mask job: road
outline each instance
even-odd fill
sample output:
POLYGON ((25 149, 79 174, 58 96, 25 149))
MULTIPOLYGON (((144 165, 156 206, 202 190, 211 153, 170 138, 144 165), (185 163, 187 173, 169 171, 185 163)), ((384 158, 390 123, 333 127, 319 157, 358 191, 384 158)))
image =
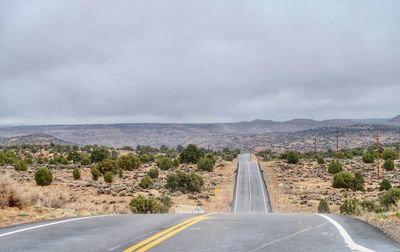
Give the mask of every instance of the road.
POLYGON ((267 213, 271 212, 271 209, 269 201, 268 193, 257 161, 252 161, 250 154, 243 154, 239 156, 238 169, 236 181, 235 197, 233 205, 233 213, 267 213))
POLYGON ((236 193, 234 199, 236 206, 234 213, 208 213, 203 215, 183 214, 131 215, 118 215, 76 218, 19 225, 0 229, 0 251, 180 251, 216 251, 220 252, 231 251, 346 251, 400 251, 400 244, 390 239, 380 231, 367 223, 353 218, 339 215, 297 214, 289 214, 269 213, 268 197, 262 183, 257 172, 258 167, 253 164, 247 155, 242 155, 240 159, 237 181, 236 193))

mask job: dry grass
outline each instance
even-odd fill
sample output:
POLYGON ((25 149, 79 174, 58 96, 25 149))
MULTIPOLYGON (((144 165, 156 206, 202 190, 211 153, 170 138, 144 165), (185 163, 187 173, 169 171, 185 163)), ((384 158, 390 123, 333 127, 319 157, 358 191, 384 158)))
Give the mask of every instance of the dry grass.
POLYGON ((26 188, 19 184, 13 179, 6 175, 1 175, 0 180, 0 207, 17 207, 21 209, 27 207, 33 206, 38 207, 61 208, 67 203, 70 197, 68 193, 59 190, 55 190, 41 191, 26 188))

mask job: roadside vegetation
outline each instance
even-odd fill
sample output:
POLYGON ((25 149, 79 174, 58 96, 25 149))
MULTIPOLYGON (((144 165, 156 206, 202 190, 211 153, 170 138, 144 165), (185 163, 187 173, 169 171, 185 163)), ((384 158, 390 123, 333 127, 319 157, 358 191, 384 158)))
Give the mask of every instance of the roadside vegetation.
POLYGON ((229 179, 214 172, 220 173, 225 166, 237 167, 229 164, 238 156, 239 151, 226 148, 218 151, 204 149, 192 144, 173 148, 165 146, 158 148, 147 146, 112 148, 97 145, 77 146, 51 144, 49 145, 28 145, 0 146, 0 214, 14 213, 13 207, 18 209, 16 213, 24 211, 24 215, 13 217, 23 222, 26 219, 38 218, 48 212, 57 212, 54 216, 66 217, 79 214, 116 213, 161 213, 168 212, 174 204, 197 207, 210 202, 210 198, 215 196, 214 190, 220 182, 229 179))

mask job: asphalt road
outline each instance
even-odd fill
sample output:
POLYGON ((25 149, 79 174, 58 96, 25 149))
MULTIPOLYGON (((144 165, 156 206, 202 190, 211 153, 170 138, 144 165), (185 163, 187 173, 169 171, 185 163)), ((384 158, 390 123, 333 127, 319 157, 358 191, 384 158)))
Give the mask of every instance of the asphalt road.
POLYGON ((0 229, 0 251, 124 251, 275 251, 305 251, 309 252, 318 251, 388 251, 400 251, 400 244, 389 238, 376 228, 364 222, 349 217, 338 215, 298 214, 285 214, 269 213, 268 197, 258 169, 257 163, 251 162, 248 155, 242 155, 240 159, 235 200, 237 204, 235 213, 197 215, 189 214, 126 215, 101 216, 84 218, 68 219, 19 225, 0 229))
POLYGON ((267 213, 271 211, 268 194, 265 184, 262 177, 259 165, 257 161, 252 161, 250 154, 241 154, 238 159, 238 171, 236 181, 235 197, 233 205, 233 213, 267 213))

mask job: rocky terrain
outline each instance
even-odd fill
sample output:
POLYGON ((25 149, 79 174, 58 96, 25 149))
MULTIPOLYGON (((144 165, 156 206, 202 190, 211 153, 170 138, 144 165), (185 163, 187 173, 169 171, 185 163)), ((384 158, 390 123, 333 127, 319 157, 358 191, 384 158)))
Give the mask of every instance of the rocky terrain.
POLYGON ((17 142, 29 141, 34 143, 34 138, 18 140, 16 137, 29 135, 46 134, 65 142, 83 145, 94 144, 112 147, 147 145, 157 147, 164 145, 171 147, 193 143, 205 148, 220 149, 226 147, 248 150, 267 148, 275 150, 281 150, 287 148, 301 149, 305 150, 311 148, 310 144, 311 138, 318 137, 320 141, 320 148, 330 148, 332 137, 332 132, 339 130, 346 133, 343 139, 343 147, 369 143, 371 139, 371 133, 380 130, 391 138, 398 138, 396 134, 399 130, 399 125, 395 124, 396 119, 388 120, 333 120, 317 121, 309 119, 295 119, 290 121, 282 122, 266 120, 255 120, 247 122, 203 124, 172 124, 150 123, 110 124, 86 125, 64 125, 0 127, 0 141, 7 145, 17 142))

